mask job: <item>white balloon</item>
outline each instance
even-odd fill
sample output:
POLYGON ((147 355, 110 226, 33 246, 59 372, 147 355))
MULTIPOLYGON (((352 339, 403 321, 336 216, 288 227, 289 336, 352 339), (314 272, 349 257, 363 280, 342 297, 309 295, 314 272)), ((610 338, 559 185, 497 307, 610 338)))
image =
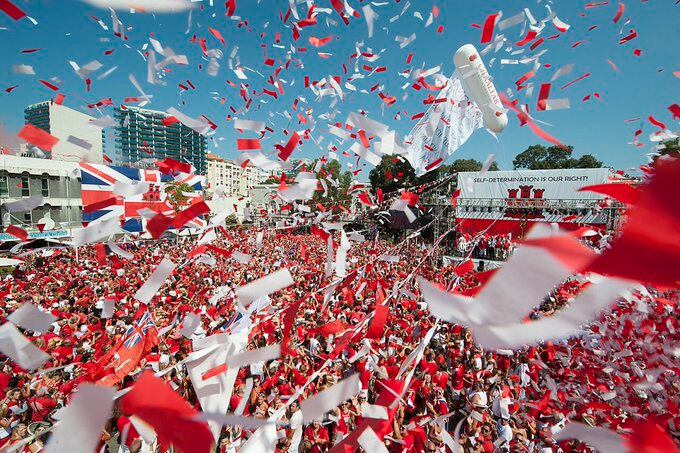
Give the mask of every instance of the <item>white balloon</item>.
POLYGON ((456 52, 453 59, 456 67, 461 75, 462 81, 468 94, 481 110, 483 114, 483 120, 485 127, 494 132, 499 133, 503 131, 507 125, 508 119, 499 96, 480 56, 475 47, 471 44, 466 44, 459 48, 456 52))

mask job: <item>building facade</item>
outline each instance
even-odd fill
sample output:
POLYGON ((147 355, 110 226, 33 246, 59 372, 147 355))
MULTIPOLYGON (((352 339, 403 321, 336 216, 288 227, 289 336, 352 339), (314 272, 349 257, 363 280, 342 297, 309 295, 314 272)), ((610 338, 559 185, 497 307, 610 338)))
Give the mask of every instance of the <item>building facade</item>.
POLYGON ((207 178, 210 185, 210 191, 214 193, 219 187, 223 192, 225 196, 249 196, 251 189, 256 185, 264 181, 270 176, 269 172, 251 166, 244 168, 232 161, 221 158, 213 154, 207 154, 207 178))
POLYGON ((167 157, 183 162, 189 162, 195 167, 197 174, 205 175, 207 170, 206 153, 206 137, 181 123, 168 121, 166 126, 163 121, 172 116, 164 112, 143 109, 136 107, 125 106, 114 109, 114 117, 116 121, 115 132, 115 141, 117 156, 121 164, 128 165, 135 165, 145 161, 161 160, 167 157))
MULTIPOLYGON (((93 117, 51 101, 46 101, 28 106, 24 111, 26 124, 30 124, 47 132, 59 140, 50 154, 42 157, 49 157, 54 160, 69 161, 74 162, 85 161, 98 164, 103 162, 105 135, 101 127, 92 125, 93 117)), ((27 155, 33 152, 26 146, 22 146, 21 150, 22 154, 27 155)))
POLYGON ((81 185, 77 163, 73 162, 5 155, 0 155, 0 217, 3 232, 8 225, 16 225, 28 230, 40 223, 51 225, 50 218, 54 223, 52 229, 81 227, 82 217, 81 185), (44 205, 29 211, 8 213, 4 207, 4 203, 16 201, 40 194, 44 199, 44 205))

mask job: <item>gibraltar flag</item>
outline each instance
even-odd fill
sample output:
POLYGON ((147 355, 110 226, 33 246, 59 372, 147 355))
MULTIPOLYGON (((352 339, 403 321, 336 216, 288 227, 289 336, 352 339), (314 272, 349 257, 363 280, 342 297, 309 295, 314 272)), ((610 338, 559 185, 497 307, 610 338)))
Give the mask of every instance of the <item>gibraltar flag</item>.
POLYGON ((136 368, 140 361, 148 352, 153 347, 157 345, 159 341, 156 326, 148 310, 145 310, 143 314, 129 327, 119 342, 113 347, 98 361, 97 384, 107 386, 112 386, 120 382, 131 372, 136 368))

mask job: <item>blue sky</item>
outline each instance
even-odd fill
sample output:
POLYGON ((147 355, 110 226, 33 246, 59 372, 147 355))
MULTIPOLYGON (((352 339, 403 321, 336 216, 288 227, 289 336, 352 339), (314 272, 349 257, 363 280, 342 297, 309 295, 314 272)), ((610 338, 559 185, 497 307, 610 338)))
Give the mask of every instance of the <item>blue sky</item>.
MULTIPOLYGON (((487 16, 502 9, 505 19, 529 7, 537 20, 547 16, 545 2, 412 0, 410 8, 393 24, 389 19, 402 11, 406 1, 383 0, 371 6, 378 15, 373 38, 368 39, 365 19, 352 18, 346 27, 336 14, 320 14, 317 26, 303 28, 299 42, 293 43, 289 21, 285 26, 280 18, 289 8, 286 0, 237 0, 236 14, 249 22, 247 27, 225 17, 224 1, 196 3, 191 30, 187 35, 188 14, 136 14, 117 12, 128 29, 125 43, 103 29, 89 16, 96 16, 111 27, 110 12, 73 0, 12 0, 39 23, 35 26, 25 19, 17 23, 0 13, 1 58, 4 76, 0 94, 0 124, 11 134, 22 127, 24 106, 50 98, 55 94, 37 82, 57 77, 66 105, 99 117, 100 111, 88 109, 86 104, 111 97, 116 105, 137 94, 127 77, 133 73, 153 100, 147 108, 163 110, 173 106, 189 116, 204 114, 219 126, 216 136, 224 138, 209 150, 229 158, 236 158, 236 133, 227 119, 229 105, 244 107, 238 92, 225 81, 239 82, 227 65, 227 57, 236 44, 241 64, 264 73, 265 78, 248 72, 250 89, 273 88, 265 81, 285 59, 286 51, 273 47, 275 32, 281 33, 281 45, 308 48, 308 52, 294 55, 305 65, 280 72, 286 93, 276 101, 269 97, 255 98, 251 110, 238 115, 245 119, 271 121, 275 132, 263 143, 265 150, 273 150, 273 144, 287 141, 282 131, 286 126, 301 130, 303 126, 288 123, 280 114, 291 111, 295 97, 305 98, 318 123, 314 138, 325 137, 321 148, 309 141, 292 156, 311 158, 324 154, 331 137, 323 131, 327 122, 317 116, 332 110, 330 96, 316 103, 314 94, 303 86, 305 74, 313 80, 336 75, 344 77, 342 63, 348 64, 357 40, 382 56, 373 66, 387 66, 387 72, 352 82, 360 89, 382 84, 385 92, 398 98, 397 104, 385 109, 376 92, 351 94, 337 104, 337 120, 343 121, 349 111, 367 110, 369 117, 385 123, 404 136, 414 124, 409 116, 424 110, 425 90, 401 89, 407 80, 397 74, 407 68, 406 57, 413 53, 412 68, 429 68, 441 64, 444 75, 453 73, 452 55, 459 46, 469 42, 479 46, 481 31, 470 24, 483 24, 487 16), (189 58, 189 66, 170 66, 172 73, 165 75, 166 87, 146 83, 146 63, 138 52, 151 33, 165 46, 189 58), (225 53, 218 76, 208 77, 199 45, 189 43, 193 35, 207 39, 208 48, 221 48, 225 53), (81 66, 95 59, 105 66, 94 75, 90 94, 67 62, 74 59, 81 66), (333 54, 329 59, 319 58, 307 38, 332 36, 336 39, 319 50, 333 54), (441 12, 429 28, 413 14, 418 10, 426 21, 434 4, 441 12), (36 76, 12 74, 12 64, 33 65, 36 76), (416 40, 401 50, 394 37, 416 35, 416 40), (226 40, 226 48, 210 35, 208 27, 219 30, 226 40), (197 90, 181 93, 177 85, 189 79, 197 90), (115 65, 119 68, 107 78, 99 81, 95 77, 115 65), (269 57, 277 60, 274 67, 264 66, 264 53, 263 44, 269 57), (42 48, 38 53, 22 54, 21 49, 42 48), (12 93, 5 93, 5 87, 19 85, 12 93), (393 118, 401 110, 401 121, 393 118), (326 18, 337 22, 329 27, 326 18)), ((656 130, 646 119, 650 114, 676 131, 678 125, 672 119, 667 106, 680 101, 680 79, 672 74, 680 69, 678 46, 680 41, 679 6, 672 0, 625 0, 625 13, 618 25, 613 23, 618 1, 587 10, 585 1, 555 1, 550 6, 572 28, 557 39, 547 41, 535 50, 548 49, 540 61, 553 67, 538 70, 532 97, 521 91, 517 97, 535 113, 539 84, 548 82, 557 68, 574 63, 574 72, 555 81, 551 97, 568 97, 572 103, 569 110, 538 112, 534 118, 552 125, 542 127, 565 144, 574 145, 576 156, 590 152, 613 167, 624 168, 642 165, 649 147, 637 148, 628 144, 642 123, 643 139, 656 130), (633 28, 639 37, 622 46, 617 42, 633 28), (564 90, 559 87, 587 72, 592 76, 564 90), (601 99, 582 102, 583 96, 599 92, 601 99), (616 64, 621 72, 614 72, 606 59, 616 64), (627 119, 641 117, 641 122, 623 123, 627 119), (633 54, 635 48, 642 51, 640 58, 633 54), (586 43, 572 49, 578 40, 586 43)), ((454 156, 483 160, 492 152, 503 169, 510 169, 513 156, 539 140, 510 113, 510 125, 497 140, 481 129, 454 156)), ((513 58, 502 50, 483 59, 497 58, 490 72, 499 91, 515 87, 515 81, 532 68, 528 65, 500 65, 500 58, 513 58)), ((520 41, 521 25, 503 31, 510 42, 520 41)), ((540 36, 547 38, 558 33, 550 23, 540 36)), ((331 8, 330 0, 319 0, 316 7, 331 8)), ((348 1, 358 11, 366 2, 348 1)), ((299 15, 306 15, 307 5, 298 4, 299 15)), ((104 107, 100 113, 111 114, 111 107, 104 107)), ((350 148, 346 142, 339 151, 350 148)))

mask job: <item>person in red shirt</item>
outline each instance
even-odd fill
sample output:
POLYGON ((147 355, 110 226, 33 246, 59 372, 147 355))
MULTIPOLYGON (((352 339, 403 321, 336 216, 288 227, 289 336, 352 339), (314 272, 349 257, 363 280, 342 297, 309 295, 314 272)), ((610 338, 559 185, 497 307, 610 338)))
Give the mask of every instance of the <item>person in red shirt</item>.
POLYGON ((310 426, 305 429, 303 439, 303 448, 307 451, 313 453, 319 453, 327 450, 329 446, 329 435, 326 428, 322 427, 320 422, 316 421, 310 426))

